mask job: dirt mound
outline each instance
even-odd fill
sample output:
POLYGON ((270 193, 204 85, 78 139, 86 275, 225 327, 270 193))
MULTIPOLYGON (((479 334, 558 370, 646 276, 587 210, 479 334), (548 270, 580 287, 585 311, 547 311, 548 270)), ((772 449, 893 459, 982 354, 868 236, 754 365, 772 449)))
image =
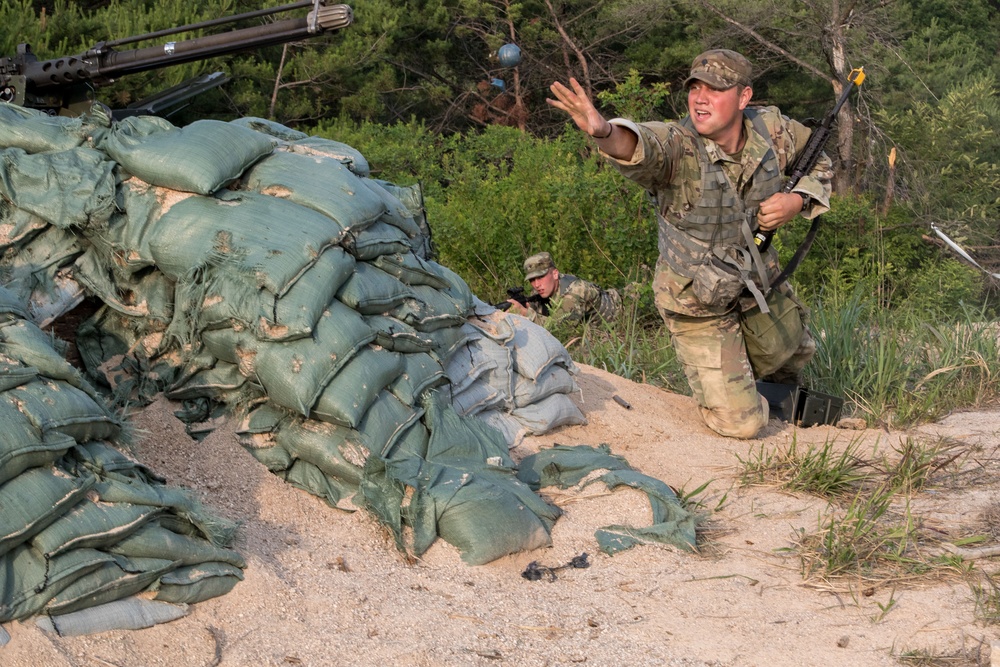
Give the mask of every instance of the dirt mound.
MULTIPOLYGON (((141 437, 134 454, 172 483, 192 488, 211 508, 242 523, 235 547, 248 561, 245 580, 227 595, 195 605, 188 617, 145 630, 68 638, 47 636, 31 622, 7 624, 12 640, 0 653, 4 667, 106 665, 235 666, 262 665, 633 665, 809 667, 898 665, 894 656, 911 650, 940 655, 987 648, 993 632, 976 624, 970 585, 958 579, 905 586, 823 586, 803 579, 799 559, 785 552, 798 529, 814 532, 825 502, 764 487, 740 487, 735 477, 738 461, 761 447, 775 449, 791 443, 856 442, 866 450, 885 451, 915 434, 839 430, 827 426, 797 430, 774 419, 758 440, 738 441, 719 437, 702 425, 692 400, 581 365, 578 400, 590 423, 526 439, 514 451, 516 459, 551 444, 607 444, 637 469, 686 492, 711 482, 701 500, 711 508, 725 500, 708 525, 700 555, 661 546, 640 546, 612 557, 598 553, 594 530, 610 523, 649 525, 650 511, 644 494, 629 490, 603 494, 592 487, 548 496, 566 511, 553 530, 552 548, 513 555, 476 568, 463 564, 456 549, 439 540, 418 563, 407 564, 372 516, 334 511, 319 499, 281 482, 238 445, 231 428, 220 429, 200 443, 190 439, 173 413, 180 406, 160 398, 133 419, 141 437), (555 579, 528 580, 520 575, 532 561, 553 568, 587 552, 590 568, 557 570, 555 579)), ((981 474, 974 485, 954 484, 922 495, 927 518, 946 536, 975 523, 995 499, 998 484, 988 474, 1000 431, 1000 413, 959 414, 918 431, 968 443, 981 449, 981 474)))

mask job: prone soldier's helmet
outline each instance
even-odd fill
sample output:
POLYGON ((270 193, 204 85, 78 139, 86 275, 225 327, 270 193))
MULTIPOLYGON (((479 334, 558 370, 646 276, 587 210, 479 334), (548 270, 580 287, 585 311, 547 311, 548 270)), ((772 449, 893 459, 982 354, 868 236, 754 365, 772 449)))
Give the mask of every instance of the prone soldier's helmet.
POLYGON ((524 262, 524 268, 526 280, 531 280, 543 276, 556 267, 549 252, 541 252, 528 257, 524 262))

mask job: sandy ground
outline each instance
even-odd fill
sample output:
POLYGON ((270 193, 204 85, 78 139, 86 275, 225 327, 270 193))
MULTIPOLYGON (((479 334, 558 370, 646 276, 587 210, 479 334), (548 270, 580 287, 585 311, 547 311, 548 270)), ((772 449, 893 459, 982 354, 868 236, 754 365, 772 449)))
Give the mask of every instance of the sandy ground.
MULTIPOLYGON (((904 652, 976 656, 985 666, 998 628, 976 623, 971 585, 960 577, 938 577, 902 585, 804 580, 798 556, 788 552, 798 530, 815 531, 827 504, 811 496, 737 484, 738 459, 762 447, 775 451, 793 441, 847 445, 853 440, 883 452, 917 434, 843 430, 825 426, 798 430, 774 419, 759 440, 739 441, 720 438, 701 424, 691 400, 581 365, 581 403, 590 423, 525 440, 514 452, 517 457, 552 444, 607 444, 640 470, 688 492, 710 481, 701 501, 712 508, 724 500, 699 541, 702 553, 692 554, 661 546, 643 546, 611 557, 598 553, 593 530, 611 523, 649 524, 651 518, 645 496, 635 492, 561 494, 555 499, 566 512, 554 527, 552 548, 513 555, 481 567, 465 566, 454 548, 439 540, 417 564, 407 564, 383 529, 368 514, 340 512, 271 475, 239 446, 229 428, 216 431, 201 443, 188 439, 169 402, 162 398, 136 416, 138 458, 173 483, 191 488, 220 513, 243 523, 235 547, 247 558, 246 578, 230 594, 192 606, 187 617, 145 630, 63 638, 46 635, 31 622, 5 624, 12 638, 0 652, 2 667, 124 666, 388 665, 623 665, 816 667, 897 665, 904 652), (520 575, 531 561, 555 567, 586 551, 592 567, 559 571, 556 580, 529 581, 520 575), (633 406, 627 410, 611 399, 616 393, 633 406)), ((963 413, 919 430, 926 437, 952 437, 971 453, 962 465, 975 469, 920 495, 921 513, 946 540, 976 530, 984 511, 997 502, 996 448, 1000 442, 1000 412, 963 413)), ((976 665, 974 658, 946 664, 976 665)))

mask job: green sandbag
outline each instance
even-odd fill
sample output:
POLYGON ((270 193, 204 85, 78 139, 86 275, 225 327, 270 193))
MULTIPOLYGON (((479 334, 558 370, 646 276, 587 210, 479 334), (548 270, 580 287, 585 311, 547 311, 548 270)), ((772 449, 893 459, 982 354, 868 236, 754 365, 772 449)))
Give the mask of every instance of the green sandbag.
POLYGON ((334 299, 319 321, 314 336, 280 343, 257 342, 253 365, 255 378, 265 389, 269 398, 279 405, 307 415, 323 390, 346 363, 350 361, 358 351, 374 339, 374 331, 366 324, 361 316, 334 299))
POLYGON ((404 366, 402 371, 394 381, 387 388, 406 405, 418 405, 421 396, 424 391, 447 383, 448 379, 440 363, 428 353, 412 353, 403 355, 404 366))
POLYGON ((237 178, 252 164, 272 151, 276 141, 262 133, 232 124, 214 120, 199 120, 179 129, 165 119, 152 116, 133 116, 114 123, 97 148, 104 151, 126 171, 149 183, 174 190, 208 195, 237 178))
POLYGON ((269 120, 256 117, 243 117, 229 121, 230 123, 254 130, 284 141, 294 141, 308 137, 308 134, 289 128, 279 123, 269 120))
POLYGON ((0 486, 0 555, 4 554, 45 530, 77 504, 95 481, 94 477, 78 478, 56 473, 51 468, 32 468, 0 486))
POLYGON ((0 429, 5 435, 0 441, 0 484, 5 484, 29 468, 51 465, 76 444, 72 437, 56 432, 42 433, 13 403, 0 400, 0 429))
POLYGON ((324 216, 344 231, 358 231, 376 222, 386 210, 384 202, 364 184, 364 180, 353 173, 339 160, 317 156, 307 156, 281 151, 276 151, 248 171, 243 180, 246 189, 266 195, 287 200, 324 216))
POLYGON ((0 393, 7 390, 34 380, 39 373, 38 369, 30 366, 26 366, 19 362, 10 358, 0 354, 0 393))
POLYGON ((276 473, 281 479, 295 487, 320 498, 333 508, 349 511, 354 511, 358 507, 352 502, 357 490, 357 486, 339 478, 328 475, 317 466, 303 460, 295 460, 287 470, 276 473))
POLYGON ((73 228, 96 231, 103 228, 114 210, 116 181, 113 171, 115 164, 99 151, 83 147, 58 152, 30 155, 18 148, 10 148, 0 151, 0 194, 15 206, 38 216, 55 226, 66 229, 73 228))
POLYGON ((282 425, 275 435, 275 442, 282 447, 295 459, 304 461, 315 466, 324 474, 346 484, 351 490, 351 496, 355 492, 360 481, 362 470, 370 453, 364 438, 357 430, 314 420, 298 419, 292 422, 282 425))
POLYGON ((374 329, 376 334, 375 343, 387 349, 404 353, 412 353, 429 352, 435 348, 435 342, 430 337, 418 332, 412 327, 390 316, 372 315, 365 317, 366 322, 374 329))
POLYGON ((413 298, 407 299, 391 312, 392 316, 412 326, 418 331, 427 332, 443 328, 463 325, 471 313, 471 301, 467 304, 453 299, 447 290, 439 290, 426 285, 416 285, 409 288, 413 293, 413 298))
POLYGON ((463 279, 456 273, 449 268, 442 265, 432 260, 426 260, 425 265, 439 277, 443 281, 447 283, 448 287, 443 290, 457 304, 460 311, 467 313, 471 312, 473 303, 473 295, 471 290, 463 279))
POLYGON ((211 265, 218 270, 232 271, 250 278, 257 287, 267 289, 277 297, 283 296, 316 261, 325 249, 338 243, 343 235, 341 228, 328 218, 316 212, 288 201, 251 192, 222 192, 216 197, 189 197, 172 205, 147 232, 148 247, 157 267, 174 281, 186 277, 196 269, 211 265))
POLYGON ((175 604, 192 604, 223 595, 231 591, 234 586, 244 578, 242 570, 227 563, 208 563, 178 568, 162 576, 154 599, 175 604))
POLYGON ((383 390, 369 408, 357 429, 371 452, 381 455, 394 447, 396 443, 406 432, 409 428, 423 416, 424 412, 423 408, 407 406, 387 390, 383 390))
POLYGON ((95 247, 91 246, 74 263, 74 277, 89 290, 90 295, 100 299, 104 304, 125 315, 144 318, 158 322, 160 327, 166 328, 173 316, 174 282, 158 270, 151 268, 126 276, 113 279, 109 274, 106 263, 95 247))
POLYGON ((41 326, 47 326, 56 318, 78 305, 84 298, 83 288, 76 282, 71 273, 65 270, 84 250, 82 237, 56 227, 51 226, 15 252, 9 252, 0 259, 0 272, 4 277, 6 287, 25 304, 31 320, 41 326))
POLYGON ((430 242, 430 230, 426 223, 422 192, 419 184, 411 186, 398 186, 392 183, 378 179, 372 179, 368 182, 388 194, 387 203, 388 211, 382 219, 389 224, 397 227, 406 233, 408 237, 423 242, 430 242))
POLYGON ((79 146, 85 139, 82 119, 78 117, 51 116, 41 111, 5 102, 0 102, 0 145, 8 147, 17 147, 29 153, 38 153, 50 151, 65 151, 79 146))
POLYGON ((329 306, 339 288, 354 273, 355 261, 342 247, 334 246, 326 249, 319 258, 283 296, 278 297, 269 290, 258 288, 251 277, 225 271, 219 272, 212 276, 211 285, 207 287, 197 318, 201 329, 208 329, 230 326, 233 320, 249 325, 259 339, 273 341, 290 340, 311 335, 324 310, 329 306))
POLYGON ((333 140, 315 136, 309 136, 294 141, 281 148, 302 155, 328 157, 343 163, 355 174, 361 177, 367 177, 370 172, 370 167, 365 157, 358 151, 349 145, 333 140))
POLYGON ((367 346, 359 351, 333 378, 323 390, 309 415, 314 418, 353 428, 357 427, 362 417, 381 391, 400 375, 404 366, 403 354, 367 346))
POLYGON ((387 314, 405 301, 414 297, 413 288, 407 286, 394 277, 366 262, 359 262, 356 266, 354 275, 338 290, 337 298, 352 309, 364 315, 380 315, 387 314))
POLYGON ((178 566, 175 562, 157 558, 140 558, 132 559, 115 555, 112 561, 104 563, 96 569, 78 578, 54 596, 45 606, 45 613, 56 615, 77 611, 127 597, 143 591, 165 574, 178 566))
POLYGON ((449 288, 450 284, 428 266, 425 260, 412 252, 390 254, 382 254, 370 262, 375 266, 394 276, 407 285, 425 285, 439 290, 449 288))
POLYGON ((362 485, 365 502, 394 533, 399 547, 420 556, 439 536, 460 549, 465 563, 482 564, 514 552, 543 547, 551 543, 549 531, 560 513, 559 509, 546 503, 513 474, 512 463, 501 435, 478 420, 460 417, 439 396, 429 395, 425 400, 425 418, 430 434, 426 459, 394 454, 390 460, 371 458, 362 485), (403 532, 403 520, 413 531, 403 532), (401 508, 405 496, 409 503, 401 508))
POLYGON ((114 560, 114 555, 91 549, 79 549, 48 559, 28 545, 21 545, 0 558, 0 622, 24 618, 39 612, 51 598, 80 578, 114 560))
POLYGON ((49 227, 49 223, 41 217, 15 207, 0 198, 0 251, 12 247, 19 247, 25 244, 42 231, 49 227))
POLYGON ((114 544, 140 528, 159 514, 162 510, 161 508, 123 503, 96 503, 90 500, 83 500, 66 512, 50 525, 32 538, 31 542, 34 548, 49 557, 77 548, 92 548, 103 549, 114 544))
POLYGON ((99 477, 93 489, 101 501, 113 503, 117 502, 166 508, 169 512, 159 517, 159 523, 179 533, 200 535, 216 545, 223 546, 231 543, 236 529, 236 524, 205 509, 200 502, 187 491, 181 488, 163 485, 163 480, 110 445, 99 441, 92 441, 73 448, 64 461, 77 476, 88 470, 99 477), (177 517, 172 523, 171 517, 177 517))
POLYGON ((187 378, 178 386, 167 391, 165 396, 172 400, 185 400, 195 398, 210 398, 214 400, 225 402, 225 399, 240 395, 240 389, 249 382, 236 365, 218 360, 213 368, 200 371, 187 378))
POLYGON ((371 261, 382 255, 406 253, 410 253, 410 244, 407 236, 400 230, 383 222, 377 222, 363 229, 355 231, 349 231, 343 243, 345 249, 359 261, 371 261))
POLYGON ((43 434, 52 431, 73 437, 78 443, 90 440, 108 440, 116 438, 120 429, 118 420, 87 394, 71 386, 47 380, 40 380, 19 386, 0 395, 0 401, 7 401, 19 408, 43 434))
POLYGON ((37 369, 39 374, 50 379, 63 381, 71 386, 84 392, 103 406, 103 400, 94 388, 73 365, 54 349, 51 334, 44 332, 36 325, 25 320, 0 324, 0 352, 29 366, 37 369))
POLYGON ((232 550, 213 545, 205 540, 175 533, 155 522, 146 524, 106 549, 109 552, 133 558, 161 558, 177 562, 184 566, 208 562, 224 562, 239 568, 246 568, 246 562, 240 554, 232 550))
POLYGON ((431 354, 437 358, 443 367, 447 366, 453 355, 457 353, 469 343, 482 337, 482 332, 476 327, 467 322, 459 326, 445 327, 425 333, 434 343, 431 354))

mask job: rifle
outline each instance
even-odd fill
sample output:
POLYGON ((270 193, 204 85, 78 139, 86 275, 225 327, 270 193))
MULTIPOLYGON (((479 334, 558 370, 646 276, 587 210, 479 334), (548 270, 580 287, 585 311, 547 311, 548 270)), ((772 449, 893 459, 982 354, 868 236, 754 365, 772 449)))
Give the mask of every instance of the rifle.
MULTIPOLYGON (((860 87, 866 77, 862 66, 851 71, 847 79, 853 86, 846 86, 833 108, 824 118, 820 125, 813 130, 805 147, 799 154, 792 168, 791 174, 780 192, 789 194, 800 180, 813 169, 821 154, 830 135, 832 126, 838 113, 847 100, 854 87, 860 87)), ((761 253, 767 250, 776 230, 762 231, 758 229, 754 236, 754 242, 761 253)), ((796 255, 772 286, 778 284, 794 270, 801 258, 797 250, 796 255)), ((814 229, 810 229, 811 236, 807 236, 808 246, 804 241, 802 256, 804 256, 815 235, 814 229)), ((817 218, 813 222, 813 227, 818 227, 817 218)))
MULTIPOLYGON (((537 304, 541 315, 545 316, 549 316, 549 300, 536 293, 529 295, 525 295, 525 288, 519 286, 506 289, 507 293, 510 299, 518 303, 523 307, 528 308, 530 304, 537 304)), ((493 305, 499 310, 505 311, 509 309, 511 304, 509 300, 493 305)))
MULTIPOLYGON (((0 101, 45 111, 51 115, 76 116, 90 108, 93 88, 112 83, 121 76, 284 43, 315 36, 347 27, 353 20, 352 9, 346 4, 327 5, 325 0, 301 0, 291 4, 234 15, 98 44, 82 54, 39 61, 27 43, 18 44, 15 55, 0 58, 0 101), (123 45, 289 11, 307 7, 312 8, 307 17, 282 20, 181 41, 169 41, 160 45, 121 51, 115 49, 123 45)), ((219 71, 210 75, 194 77, 173 88, 112 113, 116 118, 140 114, 153 114, 230 80, 219 71)))

